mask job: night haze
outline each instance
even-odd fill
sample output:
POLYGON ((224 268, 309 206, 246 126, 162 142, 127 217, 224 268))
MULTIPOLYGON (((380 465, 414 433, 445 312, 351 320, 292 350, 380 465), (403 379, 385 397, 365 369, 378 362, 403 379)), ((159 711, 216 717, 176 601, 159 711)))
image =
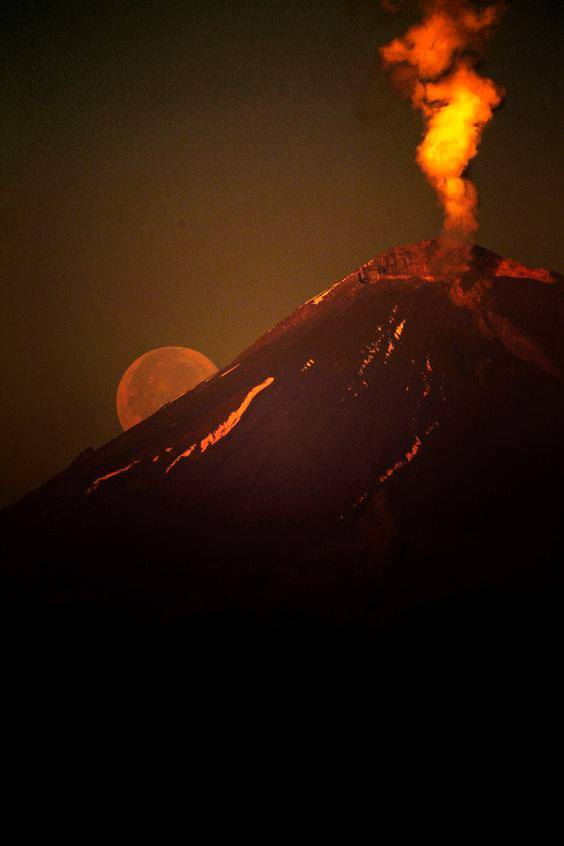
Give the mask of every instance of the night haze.
MULTIPOLYGON (((2 14, 3 197, 2 202, 2 390, 4 398, 2 504, 10 503, 63 468, 88 445, 96 447, 120 433, 114 397, 121 376, 130 363, 148 350, 173 345, 195 348, 222 368, 303 301, 386 248, 437 236, 443 213, 414 160, 422 129, 417 115, 392 91, 379 63, 378 49, 400 35, 419 17, 415 3, 404 2, 397 15, 387 14, 378 2, 251 2, 20 4, 2 14)), ((561 71, 562 9, 552 4, 513 1, 489 45, 481 68, 506 91, 506 101, 484 133, 471 173, 481 195, 477 243, 529 265, 562 271, 561 71)))

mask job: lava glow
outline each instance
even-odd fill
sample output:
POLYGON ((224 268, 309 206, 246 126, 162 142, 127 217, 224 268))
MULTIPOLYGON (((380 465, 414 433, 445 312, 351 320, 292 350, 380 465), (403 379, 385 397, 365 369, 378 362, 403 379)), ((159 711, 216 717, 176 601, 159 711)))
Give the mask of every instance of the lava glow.
POLYGON ((557 276, 550 271, 542 268, 530 268, 510 259, 501 259, 494 270, 495 276, 532 279, 550 284, 556 282, 557 276))
POLYGON ((444 210, 444 235, 447 240, 469 240, 477 230, 477 193, 474 184, 463 177, 468 165, 477 154, 482 131, 492 117, 494 109, 502 102, 502 91, 490 80, 479 75, 474 67, 484 42, 492 33, 503 12, 503 3, 497 3, 478 9, 468 0, 422 0, 421 5, 424 15, 422 23, 411 27, 404 36, 394 40, 380 50, 384 68, 389 71, 396 86, 409 96, 414 107, 422 112, 425 123, 425 134, 417 150, 417 162, 438 195, 444 210))
MULTIPOLYGON (((214 445, 220 440, 227 436, 239 423, 253 401, 258 394, 274 382, 274 377, 267 377, 264 381, 251 389, 237 409, 232 412, 227 419, 200 441, 199 446, 200 453, 205 452, 209 447, 214 445)), ((165 472, 167 474, 176 466, 178 462, 190 456, 199 444, 195 443, 179 455, 170 463, 165 472)))
MULTIPOLYGON (((165 475, 169 473, 179 462, 191 456, 199 446, 199 453, 204 453, 209 447, 214 445, 229 434, 239 423, 256 396, 275 381, 274 377, 267 377, 264 381, 255 386, 249 391, 240 405, 213 431, 198 442, 192 444, 178 455, 174 459, 166 468, 165 475)), ((86 491, 87 495, 95 492, 104 482, 127 472, 142 461, 141 457, 124 466, 95 479, 86 491)), ((162 455, 156 454, 151 459, 151 463, 156 464, 162 455)), ((164 453, 172 452, 173 446, 165 447, 164 453)))
POLYGON ((101 484, 111 478, 113 478, 127 472, 133 467, 139 463, 141 459, 137 459, 125 466, 110 472, 94 480, 86 492, 88 494, 92 493, 98 489, 101 484))
POLYGON ((238 424, 254 399, 258 394, 274 382, 274 377, 268 377, 262 382, 251 389, 239 407, 229 415, 229 417, 215 430, 207 435, 200 443, 200 451, 203 453, 208 447, 213 445, 230 433, 238 424))
POLYGON ((379 476, 379 482, 384 482, 394 474, 397 470, 401 469, 404 465, 412 460, 417 454, 422 444, 422 440, 417 435, 412 445, 403 458, 398 461, 391 467, 389 469, 379 476))

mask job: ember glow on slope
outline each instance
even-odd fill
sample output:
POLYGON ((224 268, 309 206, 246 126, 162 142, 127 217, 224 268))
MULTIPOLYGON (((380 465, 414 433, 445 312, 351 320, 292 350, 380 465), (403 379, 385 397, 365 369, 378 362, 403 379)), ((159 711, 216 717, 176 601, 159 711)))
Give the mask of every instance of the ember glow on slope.
MULTIPOLYGON (((241 403, 218 427, 199 441, 199 453, 203 453, 210 447, 227 436, 239 423, 257 395, 267 388, 275 381, 275 377, 268 377, 264 380, 250 389, 241 403)), ((85 493, 91 494, 98 489, 101 483, 127 472, 143 459, 137 459, 123 467, 105 474, 93 481, 85 493)), ((191 456, 198 446, 198 441, 179 454, 167 467, 165 471, 165 476, 181 461, 191 456)), ((156 463, 161 455, 157 455, 152 458, 152 463, 156 463)), ((173 448, 168 446, 164 452, 171 452, 173 448)), ((233 367, 222 376, 226 375, 237 367, 233 367)))
POLYGON ((463 176, 470 162, 477 154, 482 131, 492 118, 494 109, 502 102, 502 91, 490 80, 479 75, 474 67, 484 41, 491 35, 503 12, 503 5, 499 2, 478 10, 469 0, 427 0, 421 3, 424 14, 423 22, 410 28, 405 35, 394 40, 380 50, 385 69, 391 72, 393 82, 409 96, 414 107, 422 112, 425 122, 425 135, 417 150, 417 162, 438 195, 444 210, 444 233, 446 237, 468 239, 478 230, 477 213, 478 199, 475 185, 463 176))

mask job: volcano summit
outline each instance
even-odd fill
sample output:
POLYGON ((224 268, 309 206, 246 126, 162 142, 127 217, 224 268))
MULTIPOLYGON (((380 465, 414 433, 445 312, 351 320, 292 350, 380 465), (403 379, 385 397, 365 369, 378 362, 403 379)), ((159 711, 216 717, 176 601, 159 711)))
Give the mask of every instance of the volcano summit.
POLYGON ((462 268, 452 272, 438 241, 387 250, 297 309, 219 373, 101 448, 84 452, 64 471, 2 514, 3 531, 16 540, 18 553, 5 568, 6 612, 16 622, 53 624, 61 631, 135 631, 150 624, 175 631, 255 629, 281 632, 328 627, 373 633, 421 624, 458 626, 473 631, 489 625, 510 627, 542 606, 542 619, 554 620, 562 586, 559 543, 562 413, 564 279, 552 271, 527 268, 477 246, 470 251, 462 268))

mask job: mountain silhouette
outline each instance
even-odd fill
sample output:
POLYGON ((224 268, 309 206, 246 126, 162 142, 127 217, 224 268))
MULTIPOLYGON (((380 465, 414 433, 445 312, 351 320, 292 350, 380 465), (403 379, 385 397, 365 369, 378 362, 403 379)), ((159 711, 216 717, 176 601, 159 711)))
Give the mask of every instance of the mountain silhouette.
POLYGON ((527 625, 558 626, 561 615, 560 512, 564 279, 552 271, 528 268, 478 246, 456 262, 437 240, 388 250, 298 308, 220 372, 101 448, 85 450, 67 469, 2 513, 2 531, 16 551, 3 566, 4 612, 16 625, 54 627, 61 632, 133 632, 144 631, 254 633, 352 632, 379 636, 424 630, 476 632, 527 625))

